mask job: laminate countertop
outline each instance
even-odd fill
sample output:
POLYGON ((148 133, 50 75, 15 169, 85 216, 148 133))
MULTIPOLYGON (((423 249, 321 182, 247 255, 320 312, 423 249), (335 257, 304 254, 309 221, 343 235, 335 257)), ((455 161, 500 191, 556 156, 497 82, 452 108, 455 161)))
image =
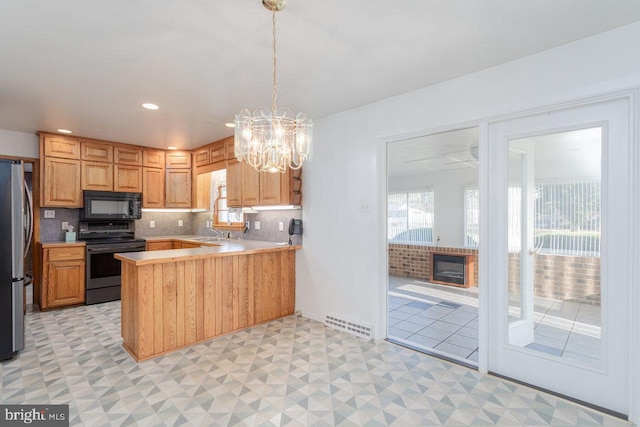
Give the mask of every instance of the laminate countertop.
POLYGON ((74 241, 70 242, 62 241, 45 241, 43 242, 39 242, 42 246, 43 248, 60 247, 86 246, 86 243, 83 241, 74 241))
POLYGON ((201 240, 204 236, 168 236, 162 237, 144 238, 148 241, 159 240, 175 240, 186 241, 203 245, 203 247, 195 248, 176 249, 151 251, 119 253, 115 254, 115 258, 127 263, 131 263, 137 266, 207 258, 214 257, 242 255, 266 252, 298 250, 302 248, 300 245, 289 245, 286 243, 280 243, 250 240, 209 240, 205 241, 201 240))

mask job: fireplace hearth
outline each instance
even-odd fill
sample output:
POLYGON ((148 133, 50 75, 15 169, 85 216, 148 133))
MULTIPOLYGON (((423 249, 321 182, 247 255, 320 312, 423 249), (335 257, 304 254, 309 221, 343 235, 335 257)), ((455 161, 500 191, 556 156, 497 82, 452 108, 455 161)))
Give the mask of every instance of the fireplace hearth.
POLYGON ((432 269, 431 282, 436 283, 460 287, 468 287, 473 286, 473 267, 474 259, 473 255, 463 254, 452 254, 432 253, 432 269))

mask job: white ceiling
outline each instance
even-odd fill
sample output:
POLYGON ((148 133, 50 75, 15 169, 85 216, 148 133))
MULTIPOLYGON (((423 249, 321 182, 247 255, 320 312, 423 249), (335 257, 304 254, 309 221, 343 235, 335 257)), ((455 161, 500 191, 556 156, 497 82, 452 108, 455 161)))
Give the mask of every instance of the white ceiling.
MULTIPOLYGON (((479 145, 479 128, 474 127, 418 137, 389 143, 387 149, 387 177, 413 177, 420 179, 432 173, 438 173, 477 169, 479 156, 477 149, 479 145)), ((518 147, 523 141, 529 149, 534 154, 536 179, 592 178, 601 176, 602 133, 600 127, 595 127, 540 135, 510 141, 511 147, 518 147)), ((513 154, 510 172, 517 175, 519 158, 516 149, 513 154)))
POLYGON ((406 176, 417 176, 437 172, 444 172, 465 169, 477 169, 477 161, 472 152, 472 147, 479 147, 479 131, 477 127, 464 129, 418 137, 390 143, 387 148, 387 173, 389 177, 406 176))
MULTIPOLYGON (((271 17, 258 0, 147 0, 125 1, 85 0, 3 0, 0 17, 0 129, 29 132, 70 128, 78 135, 159 147, 174 145, 189 149, 232 134, 224 125, 242 109, 269 106, 271 97, 271 17), (151 101, 160 105, 160 111, 144 111, 139 104, 151 101)), ((315 119, 500 64, 640 20, 640 2, 636 0, 446 0, 407 0, 400 2, 376 0, 290 0, 286 10, 278 14, 278 105, 306 113, 315 119)))

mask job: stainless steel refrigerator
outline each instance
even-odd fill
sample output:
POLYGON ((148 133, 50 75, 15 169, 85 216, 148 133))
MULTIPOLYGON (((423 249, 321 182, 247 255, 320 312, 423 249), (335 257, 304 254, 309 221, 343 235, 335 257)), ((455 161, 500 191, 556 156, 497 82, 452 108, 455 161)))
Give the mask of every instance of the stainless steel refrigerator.
POLYGON ((30 213, 25 200, 24 168, 22 161, 0 160, 0 360, 12 359, 18 351, 24 349, 24 259, 25 249, 29 227, 24 225, 30 222, 30 213))

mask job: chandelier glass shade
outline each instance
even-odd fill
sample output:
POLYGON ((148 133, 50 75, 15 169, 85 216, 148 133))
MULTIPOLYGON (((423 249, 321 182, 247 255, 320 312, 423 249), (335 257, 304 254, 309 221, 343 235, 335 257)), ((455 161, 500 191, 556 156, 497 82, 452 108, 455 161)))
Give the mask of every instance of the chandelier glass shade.
POLYGON ((283 0, 263 0, 263 5, 273 13, 273 78, 272 105, 271 109, 263 108, 256 109, 253 113, 246 109, 242 110, 235 118, 235 130, 234 147, 235 157, 240 161, 244 161, 258 171, 275 172, 284 172, 288 169, 299 169, 304 161, 310 161, 312 154, 312 139, 313 121, 303 113, 293 114, 289 109, 276 107, 276 11, 282 10, 287 2, 283 0))

